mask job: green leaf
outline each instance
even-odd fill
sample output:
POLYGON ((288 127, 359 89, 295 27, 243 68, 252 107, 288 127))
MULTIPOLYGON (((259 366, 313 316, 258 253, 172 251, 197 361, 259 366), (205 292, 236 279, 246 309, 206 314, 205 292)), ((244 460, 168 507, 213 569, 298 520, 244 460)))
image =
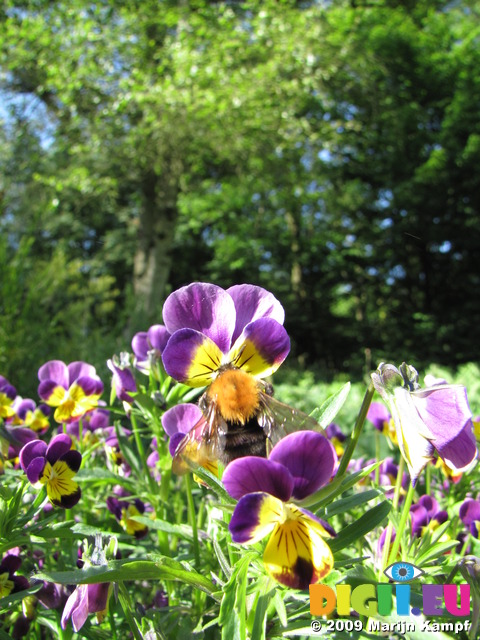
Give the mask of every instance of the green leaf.
POLYGON ((343 548, 349 546, 362 537, 367 533, 382 523, 387 517, 391 509, 391 503, 384 501, 374 507, 351 524, 339 532, 336 538, 328 542, 333 553, 337 552, 343 548))
POLYGON ((85 569, 61 572, 52 572, 46 571, 40 572, 34 576, 35 579, 64 584, 87 584, 134 580, 177 580, 190 585, 203 591, 210 595, 215 591, 210 580, 198 573, 188 566, 165 556, 154 556, 154 560, 119 560, 111 561, 102 566, 91 566, 85 569))
POLYGON ((350 382, 347 382, 341 389, 325 400, 320 407, 315 409, 310 415, 325 429, 333 420, 342 407, 350 391, 350 382))
POLYGON ((241 558, 235 567, 229 580, 224 588, 224 592, 220 608, 219 623, 222 630, 222 640, 246 640, 246 597, 247 575, 249 564, 254 554, 248 553, 241 558))
POLYGON ((340 513, 349 512, 353 509, 383 494, 380 490, 375 489, 371 489, 364 492, 354 494, 345 498, 337 500, 326 507, 325 514, 327 517, 331 517, 340 513))

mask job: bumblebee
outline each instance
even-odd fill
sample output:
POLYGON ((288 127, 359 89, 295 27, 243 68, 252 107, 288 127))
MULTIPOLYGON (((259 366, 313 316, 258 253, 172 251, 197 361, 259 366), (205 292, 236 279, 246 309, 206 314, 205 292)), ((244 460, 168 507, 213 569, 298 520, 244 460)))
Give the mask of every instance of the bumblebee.
POLYGON ((303 429, 324 432, 319 424, 311 417, 273 398, 273 387, 229 363, 220 368, 215 379, 200 398, 199 403, 203 416, 186 435, 176 449, 171 470, 180 475, 197 466, 211 468, 215 463, 220 462, 226 465, 234 459, 250 455, 266 457, 271 448, 287 434, 303 429))

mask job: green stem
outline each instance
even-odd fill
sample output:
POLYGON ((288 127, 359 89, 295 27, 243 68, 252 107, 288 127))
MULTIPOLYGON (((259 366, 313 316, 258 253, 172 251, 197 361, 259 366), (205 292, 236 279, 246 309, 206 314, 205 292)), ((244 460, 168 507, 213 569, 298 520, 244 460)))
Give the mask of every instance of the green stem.
MULTIPOLYGON (((398 507, 400 494, 402 485, 403 474, 405 465, 405 461, 402 455, 397 469, 397 475, 393 499, 392 502, 392 511, 396 511, 398 507)), ((383 550, 381 568, 380 576, 382 576, 383 572, 387 566, 388 559, 393 528, 393 522, 390 520, 387 526, 383 550)))
POLYGON ((143 636, 134 617, 132 613, 132 607, 129 593, 128 592, 123 581, 118 581, 119 593, 119 600, 121 604, 127 622, 129 626, 133 636, 134 640, 143 640, 143 636))
POLYGON ((130 416, 131 423, 133 428, 134 437, 136 445, 142 466, 149 488, 150 492, 156 493, 156 487, 155 482, 151 474, 147 464, 147 458, 141 437, 136 417, 133 411, 130 416))
MULTIPOLYGON (((376 461, 380 463, 380 435, 379 431, 375 428, 375 453, 376 461)), ((375 470, 375 482, 377 486, 380 484, 380 468, 378 465, 375 470)))
POLYGON ((199 545, 197 524, 195 508, 192 492, 191 483, 191 479, 190 474, 184 475, 185 481, 187 500, 188 511, 190 523, 192 527, 193 541, 193 549, 196 569, 200 569, 200 560, 199 545))
POLYGON ((336 477, 341 477, 346 471, 349 463, 352 457, 359 439, 366 417, 370 405, 375 391, 373 383, 370 383, 365 394, 358 416, 353 429, 352 435, 343 455, 340 462, 336 477))
POLYGON ((428 463, 425 469, 425 478, 426 486, 425 490, 427 495, 430 495, 431 485, 431 465, 429 464, 428 463))
POLYGON ((410 484, 405 500, 400 521, 398 530, 396 533, 396 537, 393 543, 389 558, 389 564, 395 561, 400 545, 401 539, 403 535, 403 532, 409 516, 410 506, 411 506, 415 490, 412 484, 410 484))

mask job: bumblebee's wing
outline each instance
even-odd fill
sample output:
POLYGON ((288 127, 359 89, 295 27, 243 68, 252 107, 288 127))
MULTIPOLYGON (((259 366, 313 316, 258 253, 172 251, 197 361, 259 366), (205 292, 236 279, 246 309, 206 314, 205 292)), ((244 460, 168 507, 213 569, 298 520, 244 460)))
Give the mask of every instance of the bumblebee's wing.
POLYGON ((262 393, 262 410, 257 421, 264 430, 268 440, 274 445, 287 435, 294 432, 302 430, 311 430, 323 433, 324 430, 315 419, 301 411, 279 401, 272 397, 262 393))
POLYGON ((218 460, 222 447, 224 436, 217 427, 212 416, 210 421, 203 416, 192 428, 185 436, 178 446, 175 452, 172 463, 172 471, 178 475, 182 475, 195 468, 201 466, 208 468, 212 466, 212 462, 218 460))

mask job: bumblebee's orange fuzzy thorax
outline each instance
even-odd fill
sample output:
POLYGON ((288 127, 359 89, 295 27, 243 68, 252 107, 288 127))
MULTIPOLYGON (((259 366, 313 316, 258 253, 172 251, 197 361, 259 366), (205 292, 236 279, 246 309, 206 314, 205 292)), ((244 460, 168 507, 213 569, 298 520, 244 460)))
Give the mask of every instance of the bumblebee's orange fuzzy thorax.
POLYGON ((260 395, 257 381, 249 374, 239 369, 227 369, 221 372, 210 386, 207 393, 210 400, 215 402, 218 411, 225 421, 244 424, 254 417, 258 411, 260 406, 260 395))

